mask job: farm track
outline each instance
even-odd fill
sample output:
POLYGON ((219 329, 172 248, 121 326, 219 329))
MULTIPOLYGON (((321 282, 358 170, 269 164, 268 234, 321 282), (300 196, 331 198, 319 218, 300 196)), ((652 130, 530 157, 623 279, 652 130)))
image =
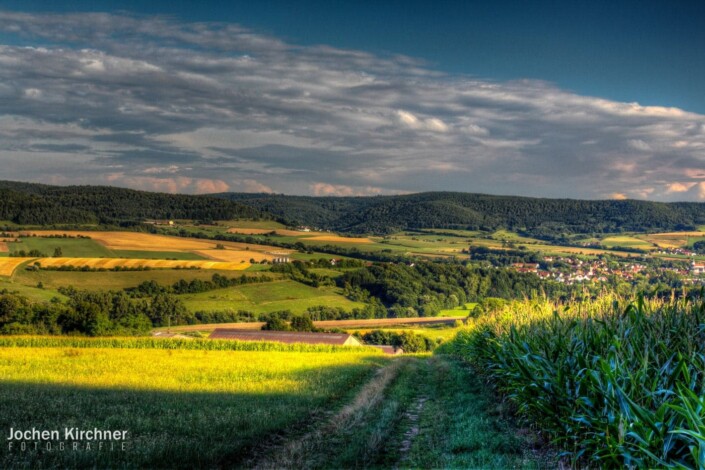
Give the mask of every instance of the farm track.
POLYGON ((463 363, 446 356, 407 356, 394 359, 363 386, 349 404, 336 413, 321 416, 309 424, 310 430, 269 448, 258 448, 247 466, 262 469, 279 469, 318 468, 327 469, 350 468, 555 468, 554 461, 547 461, 543 453, 531 450, 526 439, 527 431, 512 426, 492 409, 499 405, 491 390, 486 388, 463 363))
POLYGON ((249 462, 248 468, 263 469, 302 468, 320 468, 326 466, 323 459, 330 448, 330 436, 339 434, 345 430, 360 426, 370 411, 377 407, 385 397, 384 393, 388 386, 395 380, 401 369, 402 362, 397 360, 379 370, 371 380, 363 386, 350 403, 324 423, 302 437, 289 440, 276 447, 267 451, 267 456, 258 461, 249 462))

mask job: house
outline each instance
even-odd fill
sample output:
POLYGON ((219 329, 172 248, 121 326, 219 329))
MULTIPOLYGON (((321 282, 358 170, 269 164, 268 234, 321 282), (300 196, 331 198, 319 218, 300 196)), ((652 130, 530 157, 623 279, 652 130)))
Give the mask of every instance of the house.
POLYGON ((243 341, 262 341, 277 342, 291 344, 295 343, 314 344, 323 344, 343 346, 362 346, 363 344, 351 334, 341 333, 324 333, 302 332, 258 330, 229 329, 225 328, 216 328, 213 333, 208 337, 211 339, 219 339, 243 341))
POLYGON ((695 275, 696 274, 701 274, 705 273, 705 263, 702 262, 696 263, 694 259, 691 263, 690 273, 695 275))
POLYGON ((288 257, 276 257, 271 260, 272 263, 275 264, 289 263, 290 262, 290 258, 288 257))

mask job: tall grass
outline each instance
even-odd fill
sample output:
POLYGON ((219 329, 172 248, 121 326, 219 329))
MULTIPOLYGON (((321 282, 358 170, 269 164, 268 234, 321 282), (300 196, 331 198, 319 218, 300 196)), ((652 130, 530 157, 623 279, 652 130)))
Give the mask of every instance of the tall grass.
POLYGON ((96 338, 80 337, 36 336, 0 336, 0 348, 7 347, 36 348, 96 348, 194 350, 227 351, 262 351, 328 353, 345 352, 355 352, 369 354, 383 354, 378 348, 309 344, 299 343, 289 344, 274 342, 261 342, 222 340, 198 339, 161 338, 145 337, 134 338, 124 337, 100 337, 96 338))
POLYGON ((629 300, 607 294, 596 300, 582 303, 558 304, 544 299, 515 302, 503 309, 481 319, 444 346, 442 350, 467 358, 492 379, 517 407, 519 413, 546 433, 573 458, 574 463, 614 467, 633 466, 640 467, 705 468, 705 303, 701 300, 648 300, 641 297, 629 300))

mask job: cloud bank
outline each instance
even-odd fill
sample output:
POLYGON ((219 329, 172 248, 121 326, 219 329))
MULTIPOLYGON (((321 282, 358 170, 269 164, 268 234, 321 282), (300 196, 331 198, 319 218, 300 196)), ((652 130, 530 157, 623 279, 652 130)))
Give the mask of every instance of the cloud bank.
POLYGON ((705 116, 667 107, 647 107, 580 95, 537 81, 499 82, 467 76, 443 74, 408 56, 384 56, 323 46, 300 46, 232 24, 180 22, 172 18, 106 14, 50 15, 0 12, 0 33, 5 40, 0 47, 0 161, 2 178, 62 184, 107 184, 160 191, 201 193, 235 191, 328 195, 361 195, 443 190, 576 198, 642 198, 660 200, 705 200, 705 116))

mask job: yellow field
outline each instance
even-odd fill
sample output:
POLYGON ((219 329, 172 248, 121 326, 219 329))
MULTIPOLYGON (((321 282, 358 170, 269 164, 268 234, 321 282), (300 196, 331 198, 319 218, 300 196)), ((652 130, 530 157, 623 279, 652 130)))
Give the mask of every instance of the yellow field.
POLYGON ((705 237, 705 232, 668 232, 664 233, 651 234, 640 237, 647 241, 655 244, 662 248, 671 249, 678 248, 682 248, 689 244, 689 238, 701 238, 705 237))
POLYGON ((277 256, 254 251, 240 250, 230 250, 210 249, 208 250, 196 250, 195 253, 208 258, 219 261, 232 262, 236 262, 238 263, 242 261, 248 262, 253 259, 258 262, 265 259, 270 260, 277 256))
POLYGON ((0 276, 5 276, 10 277, 17 267, 24 262, 33 259, 29 258, 7 257, 8 258, 2 257, 4 258, 0 258, 0 276))
POLYGON ((60 267, 65 266, 98 268, 110 269, 119 267, 130 268, 146 267, 159 269, 192 268, 223 270, 243 270, 251 265, 247 262, 196 261, 183 260, 130 259, 116 258, 40 258, 36 260, 44 267, 60 267))
POLYGON ((230 228, 227 232, 232 233, 254 235, 264 234, 274 232, 276 235, 290 237, 298 237, 303 238, 307 241, 314 241, 340 243, 370 244, 375 242, 365 237, 344 237, 325 232, 306 232, 294 230, 282 229, 267 229, 245 228, 230 228))

